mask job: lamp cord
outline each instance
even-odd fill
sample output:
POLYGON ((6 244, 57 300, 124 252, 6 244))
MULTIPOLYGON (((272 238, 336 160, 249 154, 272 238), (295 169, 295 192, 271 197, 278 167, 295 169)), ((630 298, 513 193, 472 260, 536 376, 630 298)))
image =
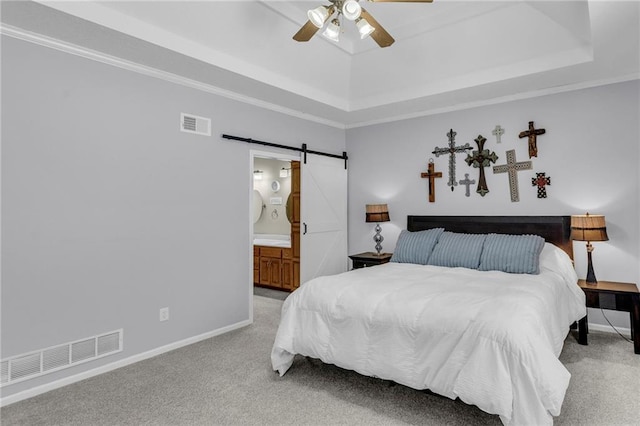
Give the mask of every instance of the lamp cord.
POLYGON ((605 314, 603 309, 601 307, 600 309, 603 316, 607 322, 616 332, 616 333, 626 341, 630 343, 633 343, 632 340, 631 340, 627 338, 619 332, 615 326, 609 321, 605 314))

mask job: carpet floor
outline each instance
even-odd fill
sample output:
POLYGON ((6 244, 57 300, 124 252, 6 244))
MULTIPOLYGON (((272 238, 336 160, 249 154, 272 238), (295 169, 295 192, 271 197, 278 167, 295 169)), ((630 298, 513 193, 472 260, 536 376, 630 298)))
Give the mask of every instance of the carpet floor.
MULTIPOLYGON (((475 407, 427 392, 415 390, 297 356, 292 367, 282 379, 270 368, 270 352, 279 320, 282 300, 254 295, 254 324, 250 326, 148 359, 5 407, 0 410, 0 420, 3 426, 18 425, 413 425, 501 425, 498 416, 488 414, 475 407)), ((640 355, 634 355, 632 346, 613 333, 591 332, 589 346, 578 345, 572 335, 568 336, 560 359, 573 375, 560 415, 554 423, 560 425, 640 425, 640 355)))

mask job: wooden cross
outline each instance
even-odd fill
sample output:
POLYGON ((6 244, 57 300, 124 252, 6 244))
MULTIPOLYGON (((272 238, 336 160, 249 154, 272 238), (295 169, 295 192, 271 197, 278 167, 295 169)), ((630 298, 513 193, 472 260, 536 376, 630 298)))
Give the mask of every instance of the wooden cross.
POLYGON ((442 148, 436 147, 432 153, 437 157, 442 154, 449 154, 449 175, 448 186, 450 186, 452 192, 455 186, 459 185, 455 177, 455 163, 456 159, 455 154, 458 153, 462 153, 467 150, 471 150, 473 148, 467 143, 464 145, 459 146, 455 146, 455 137, 457 133, 451 129, 447 134, 449 142, 449 148, 442 148))
POLYGON ((496 136, 496 141, 497 143, 501 143, 501 135, 504 134, 504 130, 498 123, 492 132, 493 135, 496 136))
POLYGON ((429 190, 429 202, 435 202, 435 178, 442 178, 442 172, 435 172, 434 169, 433 159, 430 159, 428 165, 428 171, 421 173, 421 178, 429 178, 429 184, 428 186, 429 190))
POLYGON ((547 198, 547 195, 545 185, 551 185, 551 181, 550 177, 545 177, 546 173, 536 173, 536 177, 532 179, 532 186, 538 186, 537 195, 538 198, 547 198))
POLYGON ((465 174, 465 179, 459 181, 459 183, 465 186, 466 187, 465 196, 468 197, 470 196, 470 185, 475 183, 475 180, 470 180, 469 178, 469 174, 465 174))
POLYGON ((529 158, 537 157, 537 136, 541 135, 546 133, 546 129, 534 129, 534 122, 530 120, 527 131, 523 131, 519 133, 519 138, 523 138, 527 137, 528 139, 529 158))
POLYGON ((469 166, 480 169, 478 185, 476 192, 484 197, 489 191, 486 182, 484 168, 490 166, 491 162, 495 163, 499 157, 495 153, 483 148, 486 140, 481 134, 475 140, 478 146, 478 151, 474 150, 472 155, 468 155, 465 160, 469 166))
POLYGON ((512 202, 519 202, 519 193, 517 172, 523 170, 528 170, 532 169, 532 161, 516 162, 516 157, 515 150, 510 150, 506 152, 507 160, 507 164, 495 166, 493 168, 494 173, 508 173, 510 189, 511 199, 512 202))

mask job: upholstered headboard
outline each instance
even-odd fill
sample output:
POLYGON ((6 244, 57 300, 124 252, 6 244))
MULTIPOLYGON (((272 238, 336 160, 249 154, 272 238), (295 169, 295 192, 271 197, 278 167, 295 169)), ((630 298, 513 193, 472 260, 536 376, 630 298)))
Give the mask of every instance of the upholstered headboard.
POLYGON ((407 231, 417 231, 435 228, 443 228, 449 232, 469 233, 530 234, 539 235, 549 242, 561 248, 573 259, 573 248, 570 236, 570 216, 413 216, 409 215, 407 222, 407 231))

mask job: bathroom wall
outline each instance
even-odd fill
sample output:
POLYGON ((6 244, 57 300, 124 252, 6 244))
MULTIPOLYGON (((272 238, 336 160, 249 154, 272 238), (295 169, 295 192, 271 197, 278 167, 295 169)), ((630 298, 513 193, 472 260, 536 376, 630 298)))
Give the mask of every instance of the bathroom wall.
POLYGON ((263 171, 263 175, 262 180, 254 179, 254 189, 259 191, 262 196, 264 207, 261 215, 259 219, 254 225, 254 234, 279 234, 290 235, 290 224, 286 215, 286 202, 291 190, 291 176, 279 177, 280 169, 284 168, 290 171, 291 166, 289 161, 285 161, 256 157, 254 160, 254 169, 263 171), (273 191, 272 184, 275 180, 280 183, 280 190, 273 191))

